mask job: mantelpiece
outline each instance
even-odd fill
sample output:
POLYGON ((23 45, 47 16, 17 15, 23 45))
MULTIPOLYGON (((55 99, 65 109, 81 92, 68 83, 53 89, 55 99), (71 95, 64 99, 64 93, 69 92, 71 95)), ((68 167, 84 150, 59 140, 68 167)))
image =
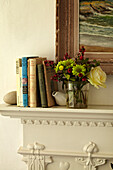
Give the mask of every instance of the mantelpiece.
POLYGON ((94 106, 96 107, 91 106, 87 109, 69 109, 60 107, 46 108, 23 108, 12 106, 0 105, 0 114, 4 116, 9 116, 12 118, 17 118, 21 119, 21 123, 23 124, 23 146, 20 147, 18 151, 19 154, 23 155, 23 161, 25 161, 27 165, 26 169, 31 170, 76 170, 74 169, 81 170, 98 170, 96 169, 103 170, 111 170, 110 162, 113 162, 113 107, 107 106, 94 106))

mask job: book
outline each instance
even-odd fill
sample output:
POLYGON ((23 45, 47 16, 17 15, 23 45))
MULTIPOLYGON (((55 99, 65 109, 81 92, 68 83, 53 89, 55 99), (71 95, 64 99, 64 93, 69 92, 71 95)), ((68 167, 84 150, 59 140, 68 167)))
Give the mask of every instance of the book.
POLYGON ((29 58, 39 58, 39 56, 31 56, 27 57, 22 57, 23 62, 22 69, 22 80, 23 84, 22 82, 23 86, 22 84, 23 90, 23 104, 24 102, 23 106, 26 106, 24 107, 28 106, 28 70, 27 66, 28 68, 28 63, 27 63, 29 58))
POLYGON ((40 91, 41 105, 43 107, 48 107, 47 102, 46 89, 45 83, 44 72, 43 64, 40 64, 37 66, 38 72, 39 86, 40 91))
POLYGON ((28 106, 30 106, 30 59, 34 59, 35 58, 36 59, 40 57, 38 56, 31 56, 33 57, 28 57, 27 64, 27 69, 28 83, 28 106))
POLYGON ((27 57, 22 57, 22 81, 23 95, 23 106, 26 107, 28 106, 28 85, 27 72, 27 57))
POLYGON ((37 95, 36 86, 37 82, 36 81, 36 59, 35 58, 33 59, 29 59, 30 65, 29 63, 30 67, 29 70, 30 68, 30 75, 29 79, 30 83, 30 101, 29 106, 32 107, 37 107, 37 95))
POLYGON ((22 67, 19 67, 19 72, 20 84, 20 106, 23 106, 23 94, 22 81, 22 67))
POLYGON ((27 63, 27 70, 28 82, 28 106, 30 106, 30 60, 28 58, 27 63))
POLYGON ((58 85, 56 81, 51 80, 51 77, 55 75, 55 71, 54 68, 51 67, 49 63, 54 63, 54 61, 53 60, 49 60, 48 62, 43 61, 44 71, 45 82, 46 88, 47 99, 47 103, 48 107, 51 107, 55 105, 55 100, 53 96, 52 95, 53 90, 54 91, 58 91, 58 85))
POLYGON ((33 58, 31 59, 30 57, 28 64, 29 62, 29 71, 30 69, 29 75, 29 79, 28 77, 29 81, 29 91, 28 96, 29 96, 28 100, 30 100, 29 105, 31 107, 37 107, 41 105, 40 98, 39 86, 38 83, 39 85, 38 80, 38 76, 37 69, 36 69, 38 64, 42 64, 42 61, 47 59, 45 58, 41 58, 42 57, 38 58, 33 58))
POLYGON ((20 106, 20 80, 19 69, 22 65, 22 61, 21 58, 17 58, 16 61, 16 82, 17 96, 17 106, 20 106))

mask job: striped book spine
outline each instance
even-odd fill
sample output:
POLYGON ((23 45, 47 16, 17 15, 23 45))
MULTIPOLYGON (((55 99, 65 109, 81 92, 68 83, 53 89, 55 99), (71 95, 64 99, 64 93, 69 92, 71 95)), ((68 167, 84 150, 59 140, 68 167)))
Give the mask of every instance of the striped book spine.
POLYGON ((27 57, 22 57, 22 79, 23 93, 23 106, 26 107, 28 106, 28 84, 27 71, 27 57))

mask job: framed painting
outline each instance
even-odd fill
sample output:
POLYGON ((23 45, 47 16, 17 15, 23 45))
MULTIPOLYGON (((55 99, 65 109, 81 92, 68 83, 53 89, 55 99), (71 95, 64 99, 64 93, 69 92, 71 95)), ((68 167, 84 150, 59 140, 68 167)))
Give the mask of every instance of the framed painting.
POLYGON ((107 74, 113 74, 113 0, 100 0, 102 1, 96 0, 64 0, 57 0, 56 3, 56 60, 62 60, 64 55, 66 52, 72 57, 76 55, 79 51, 80 46, 84 46, 86 50, 85 57, 89 57, 92 62, 95 59, 99 60, 101 64, 101 66, 107 74))

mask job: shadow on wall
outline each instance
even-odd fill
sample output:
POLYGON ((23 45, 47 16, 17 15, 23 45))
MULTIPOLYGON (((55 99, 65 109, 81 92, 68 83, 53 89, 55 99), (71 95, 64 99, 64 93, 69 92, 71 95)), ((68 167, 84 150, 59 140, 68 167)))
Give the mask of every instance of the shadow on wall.
POLYGON ((104 88, 101 88, 97 89, 94 87, 90 85, 89 94, 89 99, 88 104, 91 105, 113 105, 113 75, 108 75, 107 77, 106 86, 108 87, 104 88))

